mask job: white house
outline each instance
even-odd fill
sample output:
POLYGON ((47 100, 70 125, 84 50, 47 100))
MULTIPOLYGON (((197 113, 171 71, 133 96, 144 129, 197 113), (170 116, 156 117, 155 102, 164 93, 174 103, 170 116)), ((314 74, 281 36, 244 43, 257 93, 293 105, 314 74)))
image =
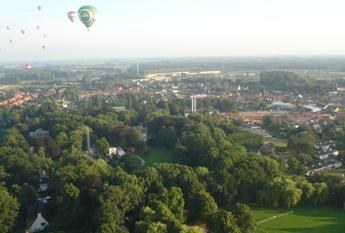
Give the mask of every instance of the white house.
POLYGON ((36 131, 33 131, 29 133, 29 136, 33 138, 42 137, 48 137, 49 135, 49 131, 41 129, 37 129, 36 131))
POLYGON ((274 102, 268 106, 271 107, 269 108, 276 110, 287 110, 291 109, 295 107, 296 106, 290 103, 280 102, 274 102))
POLYGON ((317 113, 315 112, 320 112, 322 109, 314 105, 305 105, 303 106, 305 111, 308 112, 317 113))
POLYGON ((141 124, 140 126, 136 127, 140 132, 142 136, 144 142, 145 144, 148 140, 148 130, 147 128, 142 126, 141 124))
POLYGON ((120 147, 110 147, 109 150, 108 156, 111 157, 117 156, 116 157, 118 158, 122 158, 125 154, 126 156, 126 152, 120 147))
POLYGON ((336 146, 334 142, 330 140, 331 141, 325 141, 317 143, 314 147, 316 151, 316 153, 315 155, 318 159, 323 160, 327 159, 332 156, 338 156, 340 151, 336 150, 336 146))
POLYGON ((108 156, 111 157, 115 155, 116 155, 117 149, 117 147, 110 147, 109 149, 108 156))
POLYGON ((326 160, 321 162, 312 164, 309 168, 310 169, 307 174, 308 175, 312 175, 316 173, 322 173, 322 172, 331 170, 339 168, 342 166, 342 162, 335 160, 326 160))
POLYGON ((32 224, 28 231, 30 233, 32 233, 44 231, 47 226, 49 226, 49 224, 47 220, 45 220, 41 214, 42 213, 39 213, 38 212, 37 217, 32 224))
POLYGON ((41 192, 46 192, 48 190, 49 186, 49 184, 47 183, 41 183, 39 186, 39 187, 38 191, 41 192))
POLYGON ((113 107, 111 108, 117 112, 123 112, 127 111, 126 107, 124 106, 115 106, 117 107, 113 107))
POLYGON ((43 204, 48 204, 49 199, 51 199, 51 197, 50 196, 46 196, 44 197, 38 198, 38 201, 43 204))

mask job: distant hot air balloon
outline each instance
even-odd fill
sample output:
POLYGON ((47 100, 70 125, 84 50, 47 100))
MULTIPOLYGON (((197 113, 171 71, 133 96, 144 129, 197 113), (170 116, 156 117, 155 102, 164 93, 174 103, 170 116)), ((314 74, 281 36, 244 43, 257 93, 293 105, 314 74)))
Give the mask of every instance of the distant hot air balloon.
POLYGON ((37 6, 37 9, 38 11, 42 11, 43 7, 41 6, 37 6))
POLYGON ((91 6, 83 6, 78 10, 78 14, 79 18, 84 25, 89 29, 93 24, 96 20, 96 16, 97 10, 95 7, 91 6))
POLYGON ((26 69, 24 70, 31 70, 32 66, 29 64, 25 64, 24 68, 26 69))
POLYGON ((70 21, 73 23, 77 17, 77 13, 74 11, 69 11, 67 15, 70 21))

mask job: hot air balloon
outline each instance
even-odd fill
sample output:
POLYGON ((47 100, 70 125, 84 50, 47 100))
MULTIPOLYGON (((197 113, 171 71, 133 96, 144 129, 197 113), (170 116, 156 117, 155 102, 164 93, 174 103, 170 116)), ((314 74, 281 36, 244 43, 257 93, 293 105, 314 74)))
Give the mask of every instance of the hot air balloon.
POLYGON ((42 11, 43 7, 41 6, 37 6, 37 9, 38 11, 42 11))
POLYGON ((83 6, 78 10, 78 14, 79 18, 84 25, 89 29, 93 24, 96 20, 96 16, 97 10, 95 7, 91 6, 83 6))
POLYGON ((29 64, 25 64, 24 68, 26 69, 24 70, 31 70, 32 66, 29 64))
POLYGON ((74 11, 70 11, 70 13, 69 11, 67 15, 69 19, 72 23, 73 23, 77 17, 77 13, 74 11))

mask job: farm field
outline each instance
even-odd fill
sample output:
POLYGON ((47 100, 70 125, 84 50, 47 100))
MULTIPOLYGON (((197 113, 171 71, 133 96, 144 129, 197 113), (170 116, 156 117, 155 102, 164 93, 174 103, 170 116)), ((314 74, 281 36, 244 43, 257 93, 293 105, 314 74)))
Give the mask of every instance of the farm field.
POLYGON ((284 209, 254 209, 254 214, 256 219, 258 223, 257 229, 257 233, 345 233, 345 210, 325 207, 306 207, 308 208, 284 209))

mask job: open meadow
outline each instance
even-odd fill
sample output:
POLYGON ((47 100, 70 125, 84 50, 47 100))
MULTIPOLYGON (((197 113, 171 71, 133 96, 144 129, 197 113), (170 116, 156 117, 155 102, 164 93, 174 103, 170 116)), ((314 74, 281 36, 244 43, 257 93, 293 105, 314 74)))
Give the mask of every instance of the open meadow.
POLYGON ((257 233, 345 233, 345 210, 325 207, 305 207, 307 208, 285 209, 255 209, 254 212, 255 217, 258 223, 257 229, 257 233))

